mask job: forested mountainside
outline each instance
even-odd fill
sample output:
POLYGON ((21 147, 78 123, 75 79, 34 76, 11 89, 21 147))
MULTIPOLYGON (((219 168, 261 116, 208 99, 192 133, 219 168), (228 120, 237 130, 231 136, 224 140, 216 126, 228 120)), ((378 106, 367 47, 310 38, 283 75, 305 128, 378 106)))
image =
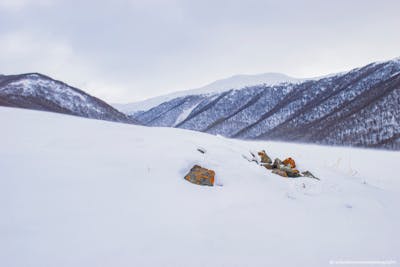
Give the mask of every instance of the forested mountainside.
POLYGON ((81 90, 72 87, 62 82, 50 78, 44 75, 36 73, 28 73, 30 74, 12 75, 0 75, 0 106, 16 107, 30 109, 47 111, 79 116, 89 118, 129 123, 135 123, 135 120, 115 109, 103 101, 86 93, 81 90))
POLYGON ((239 90, 230 90, 213 94, 182 96, 163 103, 149 110, 134 113, 133 117, 144 125, 174 127, 193 130, 235 138, 290 141, 320 144, 386 148, 400 150, 400 58, 391 61, 374 63, 343 73, 316 80, 310 80, 298 83, 285 83, 273 86, 263 85, 247 87, 239 90))
POLYGON ((186 95, 174 98, 148 110, 137 112, 133 114, 123 114, 103 101, 80 90, 41 74, 35 73, 16 75, 0 75, 0 105, 48 111, 104 120, 128 123, 136 123, 152 126, 174 127, 193 130, 235 138, 288 141, 320 144, 383 148, 400 150, 400 58, 391 61, 375 63, 346 72, 320 79, 270 85, 265 84, 223 91, 194 94, 190 92, 186 95))
POLYGON ((179 91, 172 93, 151 98, 141 101, 125 104, 113 104, 114 107, 126 114, 132 114, 139 111, 148 110, 167 101, 180 97, 190 95, 197 95, 214 94, 233 89, 241 89, 246 87, 264 84, 272 86, 286 82, 289 83, 298 83, 306 80, 304 79, 295 78, 281 73, 273 73, 269 72, 269 73, 250 75, 235 75, 228 78, 217 80, 205 86, 195 89, 179 91))

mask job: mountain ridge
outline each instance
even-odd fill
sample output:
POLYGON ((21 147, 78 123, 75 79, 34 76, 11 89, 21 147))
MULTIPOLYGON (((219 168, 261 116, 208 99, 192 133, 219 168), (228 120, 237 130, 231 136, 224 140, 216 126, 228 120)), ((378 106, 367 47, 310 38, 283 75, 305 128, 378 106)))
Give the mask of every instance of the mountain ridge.
POLYGON ((43 74, 35 72, 13 75, 4 75, 0 76, 0 105, 5 106, 14 107, 47 111, 96 119, 106 120, 127 123, 137 123, 137 121, 115 109, 104 101, 98 98, 88 94, 82 90, 71 86, 61 81, 53 79, 43 74))
POLYGON ((141 101, 124 104, 113 104, 114 107, 124 113, 130 115, 139 111, 147 110, 171 99, 188 95, 210 95, 220 93, 234 89, 241 89, 245 87, 258 85, 261 84, 275 85, 281 83, 294 83, 303 81, 308 79, 295 78, 282 73, 272 72, 257 74, 239 74, 231 76, 227 78, 220 79, 201 87, 195 89, 183 90, 159 96, 154 97, 141 101))
POLYGON ((240 139, 284 141, 332 145, 382 148, 396 150, 400 150, 400 57, 389 61, 376 62, 348 71, 296 82, 280 82, 276 84, 261 84, 235 89, 226 90, 220 86, 220 91, 194 90, 178 92, 182 96, 169 95, 170 99, 162 96, 158 99, 161 103, 147 110, 136 112, 131 115, 123 113, 101 100, 67 84, 39 73, 30 73, 15 75, 0 75, 0 106, 7 106, 61 113, 88 118, 151 126, 180 128, 240 139))
POLYGON ((372 63, 349 71, 327 76, 316 80, 308 80, 298 83, 287 84, 250 86, 237 90, 232 90, 210 95, 189 95, 172 99, 146 111, 136 113, 132 116, 145 125, 152 126, 175 127, 204 132, 242 139, 254 139, 286 141, 338 145, 400 149, 400 139, 398 138, 400 131, 400 60, 396 59, 388 61, 372 63))

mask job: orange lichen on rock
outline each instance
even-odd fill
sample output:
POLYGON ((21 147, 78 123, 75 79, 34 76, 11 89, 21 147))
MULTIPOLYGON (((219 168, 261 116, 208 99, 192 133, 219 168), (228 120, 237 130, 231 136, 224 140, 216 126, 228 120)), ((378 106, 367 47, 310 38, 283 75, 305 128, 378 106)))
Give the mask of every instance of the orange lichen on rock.
POLYGON ((296 166, 295 161, 290 157, 288 158, 286 158, 283 162, 283 164, 292 168, 295 168, 296 166))
POLYGON ((189 172, 184 178, 188 181, 195 184, 200 185, 214 186, 215 177, 215 173, 213 170, 209 170, 198 165, 194 165, 189 172))

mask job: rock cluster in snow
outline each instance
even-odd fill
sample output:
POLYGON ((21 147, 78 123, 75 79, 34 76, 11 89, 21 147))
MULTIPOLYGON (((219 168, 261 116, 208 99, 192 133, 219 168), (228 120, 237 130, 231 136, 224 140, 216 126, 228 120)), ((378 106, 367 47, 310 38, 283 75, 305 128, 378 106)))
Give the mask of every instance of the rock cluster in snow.
POLYGON ((300 171, 296 168, 296 164, 293 158, 289 157, 282 161, 277 157, 272 163, 272 160, 267 154, 264 150, 257 152, 258 158, 254 153, 250 152, 251 158, 244 156, 247 160, 251 162, 255 162, 259 165, 269 170, 272 170, 272 173, 279 175, 283 177, 289 177, 293 178, 300 177, 306 177, 313 178, 319 180, 319 178, 315 177, 311 172, 305 171, 300 174, 300 171))

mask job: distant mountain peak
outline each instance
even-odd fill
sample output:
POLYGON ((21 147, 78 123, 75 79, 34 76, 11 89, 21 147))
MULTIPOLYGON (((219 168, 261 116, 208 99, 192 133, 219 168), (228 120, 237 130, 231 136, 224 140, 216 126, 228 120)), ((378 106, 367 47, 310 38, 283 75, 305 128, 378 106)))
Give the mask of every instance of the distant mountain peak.
POLYGON ((372 63, 365 66, 348 71, 295 83, 281 83, 272 86, 264 85, 246 86, 241 89, 224 91, 211 94, 195 94, 199 90, 194 90, 189 94, 168 99, 150 109, 133 114, 133 117, 145 125, 161 127, 174 127, 221 135, 232 138, 273 140, 316 143, 334 145, 342 145, 386 148, 400 150, 400 108, 398 102, 400 98, 400 61, 396 60, 389 61, 372 63))
POLYGON ((398 101, 400 97, 400 57, 388 61, 376 62, 348 71, 309 79, 296 79, 280 73, 269 73, 253 75, 242 74, 219 80, 197 89, 177 92, 133 104, 118 106, 125 114, 112 107, 105 102, 78 89, 39 73, 29 73, 17 75, 0 75, 0 106, 7 106, 55 112, 89 118, 128 123, 138 123, 149 126, 175 127, 221 135, 233 138, 248 139, 263 139, 327 144, 400 149, 400 110, 398 101))
POLYGON ((216 93, 228 90, 235 89, 240 89, 245 87, 264 84, 269 85, 276 85, 282 83, 293 83, 302 81, 305 79, 297 79, 281 73, 275 73, 271 72, 271 73, 256 74, 252 75, 242 74, 235 75, 228 78, 218 80, 198 89, 190 90, 189 91, 197 94, 208 93, 216 93))
POLYGON ((114 104, 113 106, 122 112, 129 114, 142 110, 146 110, 156 106, 164 102, 174 98, 190 95, 209 95, 221 93, 233 89, 241 89, 246 87, 265 84, 271 86, 283 83, 296 83, 304 81, 305 79, 294 78, 281 73, 269 72, 271 73, 256 74, 252 75, 246 74, 239 74, 226 78, 217 80, 209 84, 199 88, 188 90, 184 90, 152 98, 142 101, 126 104, 114 104))

